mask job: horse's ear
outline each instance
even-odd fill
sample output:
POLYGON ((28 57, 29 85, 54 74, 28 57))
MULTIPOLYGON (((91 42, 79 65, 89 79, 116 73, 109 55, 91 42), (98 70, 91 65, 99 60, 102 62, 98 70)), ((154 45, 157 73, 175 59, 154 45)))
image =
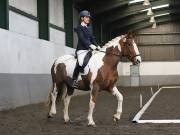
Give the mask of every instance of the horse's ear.
POLYGON ((132 32, 133 39, 134 38, 136 37, 136 33, 134 32, 132 32))
POLYGON ((127 37, 130 38, 135 38, 135 35, 137 35, 133 32, 128 32, 127 37))
POLYGON ((133 33, 132 32, 128 32, 127 34, 127 38, 133 38, 133 33))
POLYGON ((130 32, 128 32, 126 37, 129 38, 130 36, 130 32))

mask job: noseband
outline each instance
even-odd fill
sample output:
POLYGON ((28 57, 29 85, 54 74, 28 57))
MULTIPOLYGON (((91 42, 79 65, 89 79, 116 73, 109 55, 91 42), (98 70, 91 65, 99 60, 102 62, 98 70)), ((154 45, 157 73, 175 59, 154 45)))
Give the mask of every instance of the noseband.
MULTIPOLYGON (((123 55, 123 57, 127 57, 131 59, 133 59, 138 56, 141 56, 140 52, 139 54, 137 54, 133 56, 123 55)), ((125 44, 125 46, 129 52, 130 54, 130 48, 128 44, 125 44)))

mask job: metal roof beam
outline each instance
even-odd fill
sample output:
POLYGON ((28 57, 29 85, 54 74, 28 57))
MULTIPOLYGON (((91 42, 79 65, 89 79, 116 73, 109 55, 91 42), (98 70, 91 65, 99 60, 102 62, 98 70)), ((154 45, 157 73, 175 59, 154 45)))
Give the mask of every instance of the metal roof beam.
POLYGON ((95 5, 92 7, 92 11, 95 11, 96 16, 97 15, 102 13, 106 13, 106 12, 120 7, 127 6, 128 6, 128 0, 113 0, 106 2, 107 1, 101 2, 99 5, 95 5))
POLYGON ((87 1, 85 3, 85 1, 81 3, 78 3, 78 6, 79 4, 81 8, 87 9, 91 11, 91 12, 97 16, 98 15, 103 13, 108 12, 111 10, 121 7, 126 6, 128 6, 128 2, 129 4, 128 0, 105 0, 107 1, 103 0, 105 1, 101 0, 91 0, 87 1))
MULTIPOLYGON (((150 18, 151 17, 147 16, 147 13, 142 13, 144 14, 139 14, 135 16, 128 18, 124 20, 120 20, 110 24, 107 26, 110 26, 109 29, 112 30, 119 28, 127 27, 128 25, 132 25, 140 22, 145 20, 149 20, 150 18)), ((158 10, 154 12, 156 14, 154 15, 159 15, 164 13, 168 13, 173 14, 180 13, 180 10, 178 9, 171 9, 165 8, 167 9, 159 10, 158 10)), ((157 18, 159 17, 155 17, 155 19, 157 18)))
MULTIPOLYGON (((141 4, 133 4, 119 10, 117 10, 114 12, 110 12, 97 17, 102 23, 107 24, 105 23, 110 23, 117 20, 124 18, 128 16, 139 14, 141 10, 145 9, 151 6, 144 6, 141 4)), ((171 0, 155 0, 157 1, 152 1, 151 4, 153 6, 157 6, 170 3, 171 0)))
MULTIPOLYGON (((122 29, 117 29, 111 32, 114 33, 121 33, 130 31, 134 31, 140 29, 141 29, 152 26, 152 22, 151 24, 150 22, 146 20, 144 21, 143 21, 139 23, 126 27, 122 29)), ((159 24, 166 22, 175 21, 180 20, 180 17, 177 13, 176 15, 166 16, 160 17, 156 19, 156 23, 159 24)))

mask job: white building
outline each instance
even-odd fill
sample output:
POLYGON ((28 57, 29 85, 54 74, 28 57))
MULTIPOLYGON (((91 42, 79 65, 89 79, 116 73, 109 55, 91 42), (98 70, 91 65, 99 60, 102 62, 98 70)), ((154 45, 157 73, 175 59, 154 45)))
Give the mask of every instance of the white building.
MULTIPOLYGON (((34 103, 40 102, 44 101, 51 86, 51 82, 50 69, 53 63, 54 59, 62 55, 73 52, 75 50, 66 46, 66 39, 64 20, 64 14, 72 14, 68 8, 72 9, 72 6, 66 6, 67 9, 64 9, 64 5, 68 5, 70 1, 63 3, 63 0, 7 0, 1 0, 0 5, 0 72, 0 109, 34 103)), ((68 43, 67 44, 72 47, 72 42, 68 43)), ((69 21, 71 24, 73 23, 69 21)))

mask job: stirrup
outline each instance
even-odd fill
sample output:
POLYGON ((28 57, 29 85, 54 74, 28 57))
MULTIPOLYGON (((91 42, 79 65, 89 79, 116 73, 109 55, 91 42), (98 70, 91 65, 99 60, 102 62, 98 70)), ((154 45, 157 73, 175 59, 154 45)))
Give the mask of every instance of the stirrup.
POLYGON ((77 80, 73 80, 72 87, 74 88, 78 88, 77 80))
POLYGON ((79 67, 79 72, 84 73, 84 67, 80 66, 79 67))

